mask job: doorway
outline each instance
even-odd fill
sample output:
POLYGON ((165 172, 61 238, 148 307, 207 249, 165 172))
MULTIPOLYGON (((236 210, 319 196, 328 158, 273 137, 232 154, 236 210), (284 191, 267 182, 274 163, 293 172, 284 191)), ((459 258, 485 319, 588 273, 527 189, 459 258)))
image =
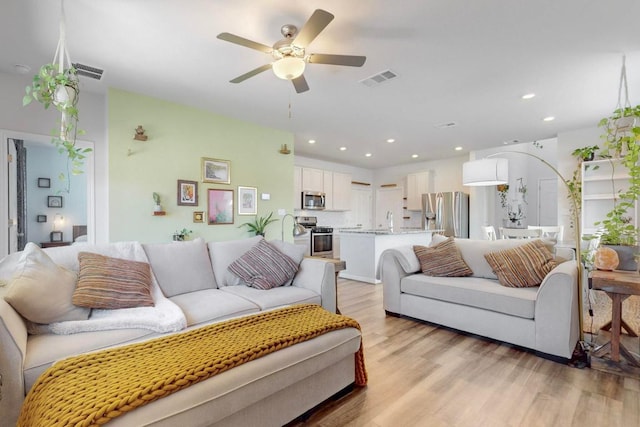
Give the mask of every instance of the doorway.
MULTIPOLYGON (((66 158, 62 159, 47 136, 0 130, 0 174, 3 178, 0 182, 0 197, 8 208, 0 210, 0 222, 7 225, 0 228, 0 258, 14 252, 21 250, 29 240, 39 244, 50 241, 50 231, 61 231, 66 244, 73 243, 72 227, 76 225, 85 225, 87 230, 86 241, 95 243, 94 162, 93 151, 87 154, 83 168, 83 174, 72 177, 72 183, 81 183, 67 192, 58 177, 60 171, 64 173, 65 167, 60 165, 61 160, 66 165, 66 158), (29 165, 29 159, 36 160, 40 161, 29 165), (63 201, 59 206, 57 201, 63 201)), ((79 147, 93 149, 93 142, 77 141, 79 147)))

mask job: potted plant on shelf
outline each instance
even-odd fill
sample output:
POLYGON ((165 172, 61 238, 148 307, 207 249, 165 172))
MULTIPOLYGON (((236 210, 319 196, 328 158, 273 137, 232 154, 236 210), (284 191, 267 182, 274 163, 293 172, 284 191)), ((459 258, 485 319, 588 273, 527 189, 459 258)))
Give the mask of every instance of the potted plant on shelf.
POLYGON ((259 235, 264 236, 266 227, 271 223, 277 221, 277 219, 272 218, 273 212, 264 217, 256 217, 255 221, 251 223, 245 223, 240 225, 239 227, 246 226, 251 231, 255 233, 255 235, 259 235))
POLYGON ((153 191, 154 208, 154 212, 162 212, 161 201, 160 195, 158 193, 154 192, 153 191))
POLYGON ((627 189, 614 191, 613 208, 605 215, 605 219, 595 223, 596 227, 601 225, 602 229, 600 244, 609 245, 618 252, 621 263, 619 268, 636 270, 633 254, 638 252, 637 246, 640 229, 633 224, 633 218, 636 214, 636 203, 640 195, 640 166, 638 162, 640 158, 640 106, 619 109, 615 110, 612 116, 601 120, 599 125, 604 128, 605 133, 602 137, 604 141, 601 153, 610 160, 612 169, 612 187, 616 164, 625 168, 629 176, 627 189), (619 118, 632 118, 634 120, 627 120, 624 128, 619 126, 619 118))
POLYGON ((596 152, 601 149, 597 144, 592 146, 588 146, 575 149, 571 154, 575 157, 580 161, 590 161, 594 160, 596 152))
MULTIPOLYGON (((67 193, 70 189, 70 181, 68 177, 69 173, 76 174, 82 173, 82 167, 86 154, 90 152, 91 148, 80 148, 76 146, 76 137, 84 132, 78 129, 78 110, 77 105, 79 93, 79 83, 75 67, 63 68, 55 64, 44 64, 33 78, 31 85, 25 88, 26 93, 23 98, 23 106, 29 105, 33 101, 40 102, 46 110, 53 104, 61 114, 60 129, 52 132, 52 144, 58 149, 59 153, 66 153, 68 159, 67 176, 67 193)), ((60 178, 64 180, 66 175, 61 174, 60 178)))

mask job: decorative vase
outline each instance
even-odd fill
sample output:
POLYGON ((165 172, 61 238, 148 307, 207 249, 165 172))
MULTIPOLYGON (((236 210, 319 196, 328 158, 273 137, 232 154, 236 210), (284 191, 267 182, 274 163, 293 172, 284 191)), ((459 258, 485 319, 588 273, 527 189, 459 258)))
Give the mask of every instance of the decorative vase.
POLYGON ((160 204, 156 204, 154 207, 154 212, 161 212, 162 210, 162 208, 160 204))

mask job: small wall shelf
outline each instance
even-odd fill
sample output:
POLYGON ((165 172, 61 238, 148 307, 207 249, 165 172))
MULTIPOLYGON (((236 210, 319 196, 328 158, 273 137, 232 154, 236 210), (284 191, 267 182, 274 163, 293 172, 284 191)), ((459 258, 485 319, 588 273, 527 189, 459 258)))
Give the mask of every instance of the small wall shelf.
POLYGON ((164 211, 155 211, 154 213, 153 211, 153 216, 162 216, 166 215, 166 212, 164 211))

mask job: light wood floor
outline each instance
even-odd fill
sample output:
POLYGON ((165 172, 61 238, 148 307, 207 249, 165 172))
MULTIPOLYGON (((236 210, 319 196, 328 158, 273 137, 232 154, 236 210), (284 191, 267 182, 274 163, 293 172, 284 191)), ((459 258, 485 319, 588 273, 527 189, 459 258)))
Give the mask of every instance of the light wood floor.
POLYGON ((411 320, 386 316, 382 307, 382 286, 339 279, 339 306, 343 314, 352 317, 361 323, 369 381, 367 388, 358 389, 339 400, 325 403, 305 422, 294 422, 292 426, 483 426, 490 427, 513 426, 603 426, 640 427, 640 381, 589 369, 575 369, 510 346, 458 333, 450 330, 411 320))

